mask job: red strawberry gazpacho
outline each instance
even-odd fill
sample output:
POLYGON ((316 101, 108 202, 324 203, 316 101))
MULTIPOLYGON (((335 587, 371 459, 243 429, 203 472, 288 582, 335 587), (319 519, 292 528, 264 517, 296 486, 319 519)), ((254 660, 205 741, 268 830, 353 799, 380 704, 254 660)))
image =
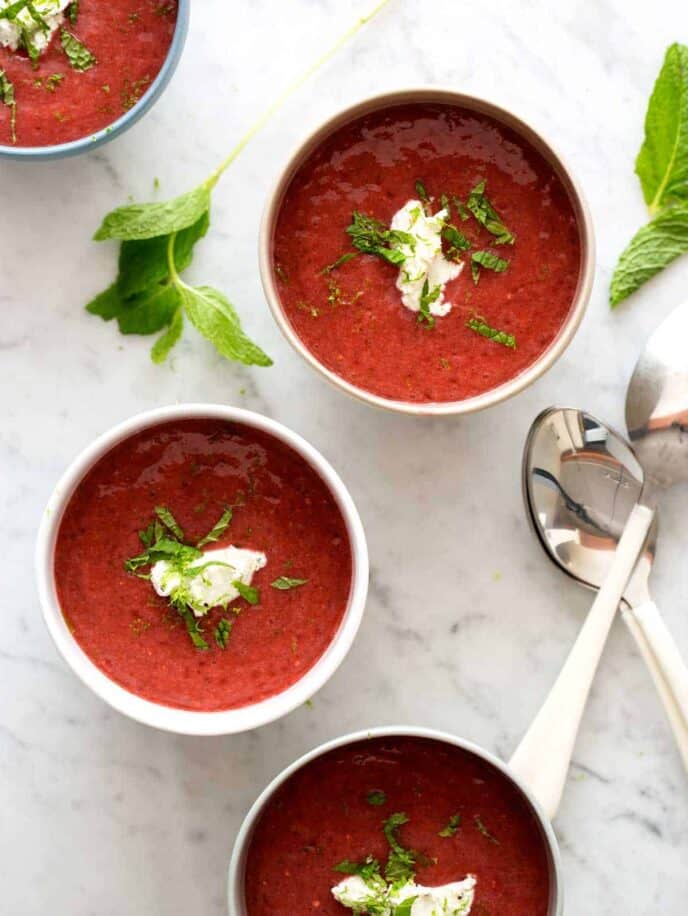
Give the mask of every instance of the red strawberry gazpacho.
POLYGON ((0 145, 23 147, 55 145, 87 137, 109 126, 139 101, 154 81, 166 58, 172 42, 177 22, 177 0, 0 0, 0 145))
POLYGON ((576 212, 564 184, 548 161, 523 137, 494 118, 447 103, 418 102, 392 105, 357 118, 326 137, 302 162, 285 191, 276 220, 272 248, 273 281, 286 318, 305 347, 323 366, 352 385, 383 398, 411 402, 460 402, 505 384, 533 364, 553 343, 572 309, 581 273, 581 241, 576 212))
POLYGON ((311 669, 333 641, 347 608, 352 579, 352 552, 344 518, 329 488, 304 458, 274 436, 243 424, 210 418, 167 421, 130 436, 101 457, 75 488, 59 525, 53 570, 60 608, 73 636, 91 661, 115 682, 139 697, 167 706, 198 711, 226 710, 253 704, 285 690, 311 669))
POLYGON ((297 770, 270 798, 253 832, 246 860, 244 891, 247 916, 288 916, 315 911, 322 916, 344 916, 348 912, 378 916, 464 916, 546 916, 550 909, 549 851, 541 828, 525 797, 501 771, 471 752, 436 739, 394 736, 369 738, 328 751, 297 770))

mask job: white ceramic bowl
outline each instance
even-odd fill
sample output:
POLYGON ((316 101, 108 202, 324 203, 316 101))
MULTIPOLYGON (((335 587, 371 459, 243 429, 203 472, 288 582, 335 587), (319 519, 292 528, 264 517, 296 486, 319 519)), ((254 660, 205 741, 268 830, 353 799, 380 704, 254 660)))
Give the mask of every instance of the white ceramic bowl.
POLYGON ((367 594, 369 568, 366 540, 360 517, 349 493, 338 475, 321 454, 300 436, 275 421, 256 413, 229 406, 198 404, 167 407, 142 413, 116 426, 101 436, 74 460, 58 483, 49 501, 40 525, 36 549, 36 573, 39 597, 45 621, 59 651, 77 676, 102 699, 119 711, 140 722, 168 731, 193 735, 213 735, 237 733, 255 728, 283 716, 302 704, 324 685, 345 657, 354 639, 361 621, 367 594), (54 551, 62 516, 75 489, 94 464, 117 444, 142 430, 167 421, 207 418, 231 421, 266 432, 287 445, 310 465, 329 488, 343 516, 351 545, 353 565, 352 583, 347 608, 339 628, 327 650, 316 663, 301 679, 284 691, 252 705, 224 711, 202 712, 172 708, 149 701, 126 690, 103 673, 83 651, 69 630, 59 605, 54 578, 54 551))
POLYGON ((430 739, 459 747, 482 759, 499 771, 522 795, 533 813, 541 831, 541 836, 547 852, 550 883, 550 899, 548 916, 562 916, 564 908, 560 853, 552 826, 532 794, 514 774, 505 763, 477 745, 444 732, 418 727, 401 726, 376 728, 340 737, 318 747, 306 754, 282 771, 267 787, 252 806, 242 824, 236 838, 228 870, 228 909, 230 916, 249 916, 245 905, 244 878, 248 853, 255 828, 265 808, 277 790, 297 771, 316 758, 334 749, 357 742, 379 737, 416 737, 430 739))
POLYGON ((448 89, 427 87, 394 91, 366 99, 336 114, 306 137, 288 159, 268 197, 262 220, 259 241, 259 259, 261 279, 266 297, 277 324, 292 347, 322 376, 341 390, 373 406, 413 415, 456 415, 476 412, 508 399, 530 385, 548 370, 561 356, 573 338, 583 317, 591 293, 595 264, 595 246, 592 219, 581 188, 561 157, 535 129, 508 111, 485 99, 448 89), (568 316, 557 336, 544 353, 522 372, 502 385, 474 397, 459 401, 418 403, 385 398, 352 384, 323 365, 305 345, 293 328, 282 306, 275 282, 272 261, 273 237, 282 202, 294 175, 309 156, 324 140, 341 127, 371 112, 401 104, 425 102, 448 104, 468 109, 491 117, 515 131, 535 148, 555 171, 567 191, 577 219, 581 245, 581 267, 577 287, 568 316))

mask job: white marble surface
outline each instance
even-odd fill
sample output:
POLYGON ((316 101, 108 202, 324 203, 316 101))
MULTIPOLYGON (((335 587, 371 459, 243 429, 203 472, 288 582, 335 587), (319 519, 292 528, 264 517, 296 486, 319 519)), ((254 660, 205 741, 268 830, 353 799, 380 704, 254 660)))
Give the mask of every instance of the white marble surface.
MULTIPOLYGON (((152 367, 146 339, 125 339, 81 308, 112 276, 115 250, 89 241, 101 214, 129 196, 148 197, 158 175, 164 195, 184 190, 206 174, 277 91, 369 5, 363 0, 194 0, 193 24, 182 64, 166 95, 144 122, 106 148, 76 160, 43 165, 0 164, 0 406, 0 549, 3 559, 0 726, 0 836, 1 912, 15 916, 88 916, 224 914, 225 869, 237 825, 258 791, 285 763, 326 738, 357 728, 402 721, 453 730, 504 756, 511 752, 552 682, 591 599, 547 565, 526 528, 519 488, 520 449, 535 412, 553 402, 578 403, 621 426, 624 385, 647 332, 685 295, 688 261, 680 262, 614 315, 606 306, 607 284, 617 253, 645 216, 633 166, 649 91, 668 43, 688 37, 688 9, 671 0, 597 2, 398 0, 295 97, 248 149, 215 193, 213 234, 203 243, 192 276, 228 290, 253 334, 276 359, 275 369, 249 371, 224 363, 190 330, 169 366, 152 367), (289 423, 331 457, 351 488, 367 527, 373 570, 367 615, 352 653, 313 705, 250 735, 203 740, 156 733, 109 710, 74 678, 56 654, 41 620, 32 574, 33 541, 42 507, 60 471, 93 436, 138 410, 179 400, 210 400, 248 406, 289 423), (599 264, 591 307, 579 335, 561 362, 533 388, 510 403, 473 418, 427 422, 385 415, 350 401, 315 377, 282 340, 262 299, 254 243, 265 193, 287 152, 309 128, 341 106, 375 90, 423 83, 445 84, 490 96, 539 126, 572 163, 590 199, 599 238, 599 264)), ((682 916, 688 896, 688 785, 646 673, 621 623, 616 625, 587 711, 557 828, 562 845, 570 916, 682 916)), ((663 507, 662 533, 653 586, 659 605, 688 653, 686 492, 675 491, 663 507)))

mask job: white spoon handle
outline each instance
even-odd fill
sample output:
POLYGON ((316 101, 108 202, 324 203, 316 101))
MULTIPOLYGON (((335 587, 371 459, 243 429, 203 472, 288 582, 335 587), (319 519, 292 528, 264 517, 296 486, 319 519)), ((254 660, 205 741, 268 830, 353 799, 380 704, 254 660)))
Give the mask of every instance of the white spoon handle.
POLYGON ((637 504, 632 511, 617 547, 611 567, 560 673, 544 704, 517 749, 510 762, 511 767, 534 795, 550 820, 555 816, 561 799, 579 726, 596 670, 612 623, 624 591, 646 540, 655 512, 644 505, 637 504))
MULTIPOLYGON (((679 704, 677 695, 671 689, 662 667, 647 637, 645 628, 638 619, 639 614, 645 618, 656 616, 662 628, 666 629, 653 602, 648 602, 635 609, 623 611, 623 617, 631 633, 635 639, 639 650, 651 675, 671 727, 686 770, 688 772, 688 708, 679 704)), ((673 638, 667 633, 669 639, 673 646, 673 638)), ((674 644, 674 650, 678 652, 674 644)))

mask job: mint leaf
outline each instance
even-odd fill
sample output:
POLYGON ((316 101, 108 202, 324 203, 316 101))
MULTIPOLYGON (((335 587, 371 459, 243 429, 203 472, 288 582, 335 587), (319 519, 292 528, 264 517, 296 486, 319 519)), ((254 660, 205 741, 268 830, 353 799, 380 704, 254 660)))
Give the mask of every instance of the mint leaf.
MULTIPOLYGON (((154 238, 124 241, 120 247, 117 287, 123 297, 127 298, 169 278, 170 274, 168 256, 169 235, 161 235, 154 238)), ((189 267, 193 258, 193 250, 195 243, 205 236, 209 227, 209 213, 206 209, 194 224, 176 233, 174 244, 174 261, 176 270, 180 273, 189 267)))
POLYGON ((367 794, 366 799, 369 805, 374 806, 382 806, 387 802, 387 797, 384 791, 380 790, 372 790, 367 794))
POLYGON ((4 70, 0 68, 0 102, 10 109, 10 130, 12 142, 16 144, 16 121, 17 107, 14 86, 7 76, 4 70))
POLYGON ((415 853, 402 846, 397 836, 397 830, 408 822, 408 817, 403 813, 399 812, 391 815, 384 823, 383 831, 390 847, 390 851, 385 869, 385 879, 390 883, 401 881, 405 882, 413 878, 416 859, 415 853))
POLYGON ((378 256, 397 266, 405 261, 405 256, 398 248, 394 247, 396 243, 414 244, 415 240, 412 235, 396 230, 390 230, 379 220, 355 210, 352 215, 352 221, 345 231, 351 237, 353 246, 360 252, 378 256))
POLYGON ((168 329, 155 343, 151 350, 151 359, 156 365, 164 362, 172 348, 174 347, 180 338, 183 330, 183 311, 181 307, 178 307, 171 319, 168 329))
POLYGON ((263 351, 246 336, 241 327, 239 318, 234 308, 222 293, 210 287, 204 286, 193 288, 182 283, 180 290, 182 301, 187 315, 196 328, 209 340, 213 343, 220 354, 230 359, 249 365, 271 366, 273 362, 263 351))
POLYGON ((438 836, 442 838, 450 838, 454 837, 460 828, 462 819, 460 814, 455 814, 450 817, 446 826, 438 832, 438 836))
POLYGON ((484 824, 480 816, 475 814, 474 818, 474 822, 476 827, 481 834, 492 843, 496 845, 500 845, 499 841, 491 834, 484 824))
POLYGON ((95 57, 82 42, 71 33, 67 29, 63 28, 60 34, 62 47, 69 60, 71 67, 80 72, 85 72, 95 65, 97 61, 95 57))
POLYGON ((86 310, 92 314, 100 316, 103 320, 108 321, 117 317, 124 306, 116 284, 115 283, 99 294, 86 305, 86 310))
POLYGON ((169 508, 162 506, 156 506, 154 509, 155 514, 163 524, 175 537, 180 542, 184 542, 184 533, 181 527, 176 520, 169 508))
POLYGON ((508 268, 509 264, 508 260, 503 259, 489 251, 482 250, 473 253, 471 257, 471 270, 474 283, 478 284, 481 268, 485 268, 498 272, 503 272, 508 268))
POLYGON ((639 230, 621 255, 612 278, 610 293, 610 305, 615 307, 648 280, 682 254, 688 252, 688 202, 670 206, 639 230))
POLYGON ((667 202, 679 200, 688 200, 688 46, 673 43, 667 50, 662 68, 655 84, 649 103, 645 121, 645 134, 644 141, 636 161, 636 172, 640 180, 645 200, 653 215, 667 202))
POLYGON ((247 585, 240 580, 234 580, 232 583, 233 587, 238 591, 240 596, 250 604, 254 606, 258 604, 260 600, 259 591, 257 588, 247 585))
POLYGON ((222 618, 218 623, 214 633, 214 637, 217 644, 221 649, 225 649, 234 623, 226 618, 222 618))
POLYGON ((108 214, 95 234, 94 239, 98 241, 116 239, 124 241, 148 239, 170 235, 185 229, 197 223, 209 211, 211 198, 211 182, 206 182, 198 187, 167 202, 155 203, 133 204, 117 208, 108 214))
POLYGON ((411 916, 414 903, 418 900, 418 895, 404 899, 402 903, 393 908, 393 916, 411 916))
POLYGON ((486 181, 484 179, 470 191, 466 206, 480 224, 485 227, 490 234, 495 235, 495 244, 514 244, 515 236, 504 224, 501 218, 485 194, 486 181))
POLYGON ((428 278, 426 277, 421 293, 417 322, 421 324, 424 320, 428 329, 434 327, 436 320, 434 316, 431 312, 431 306, 439 297, 441 293, 441 287, 439 284, 430 289, 428 278))
POLYGON ((452 260, 460 260, 461 252, 470 249, 471 244, 464 234, 451 224, 447 224, 442 231, 442 236, 444 240, 448 242, 447 257, 452 260))
POLYGON ((467 326, 476 333, 493 341, 512 349, 516 349, 516 339, 514 335, 505 332, 491 327, 481 317, 475 317, 467 320, 467 326))
POLYGON ((280 576, 270 584, 272 587, 278 590, 287 590, 307 584, 308 580, 306 579, 291 578, 286 576, 280 576))
POLYGON ((199 541, 196 546, 200 549, 210 543, 214 543, 220 539, 227 529, 233 517, 233 510, 228 505, 225 509, 217 523, 213 527, 208 534, 199 541))
POLYGON ((122 303, 122 308, 116 316, 120 332, 124 334, 134 334, 145 335, 155 333, 170 324, 180 305, 178 292, 174 286, 167 284, 153 287, 122 303))

